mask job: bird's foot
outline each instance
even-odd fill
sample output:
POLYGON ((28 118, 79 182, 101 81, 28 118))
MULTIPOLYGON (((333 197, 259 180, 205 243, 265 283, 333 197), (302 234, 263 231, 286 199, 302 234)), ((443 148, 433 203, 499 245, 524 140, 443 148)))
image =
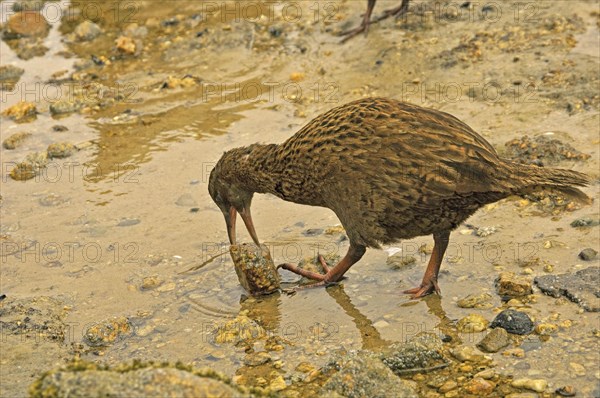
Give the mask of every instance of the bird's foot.
POLYGON ((393 16, 397 19, 398 19, 403 15, 407 13, 408 9, 409 1, 405 0, 404 0, 400 6, 392 9, 385 10, 380 16, 373 18, 372 23, 378 22, 393 16))
POLYGON ((352 38, 364 32, 366 37, 366 34, 367 36, 369 25, 373 22, 369 22, 367 23, 363 23, 359 26, 355 28, 340 33, 340 36, 346 36, 340 41, 340 45, 346 42, 352 38))
POLYGON ((323 269, 324 274, 319 273, 303 269, 295 265, 287 263, 278 265, 277 269, 282 268, 296 274, 315 281, 315 282, 299 286, 289 289, 285 289, 284 292, 292 294, 300 290, 322 286, 328 286, 336 284, 337 280, 332 273, 330 268, 322 255, 318 255, 318 260, 323 269))
POLYGON ((323 269, 324 274, 322 274, 304 269, 290 263, 286 263, 278 265, 277 269, 282 268, 289 271, 306 278, 321 282, 327 282, 330 280, 326 277, 330 276, 330 269, 323 256, 319 254, 318 256, 318 260, 323 269))
POLYGON ((428 281, 424 281, 420 286, 410 289, 404 291, 402 292, 406 294, 410 294, 412 299, 422 298, 427 295, 431 294, 435 292, 439 295, 441 295, 441 291, 437 282, 438 281, 433 279, 428 281))

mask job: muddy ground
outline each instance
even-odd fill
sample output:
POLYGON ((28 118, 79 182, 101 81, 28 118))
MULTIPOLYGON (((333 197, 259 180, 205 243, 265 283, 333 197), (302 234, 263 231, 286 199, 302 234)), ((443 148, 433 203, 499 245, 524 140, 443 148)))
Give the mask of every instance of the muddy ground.
MULTIPOLYGON (((491 321, 501 309, 518 308, 538 323, 555 325, 551 333, 535 333, 490 356, 495 373, 504 379, 546 379, 545 396, 568 384, 584 397, 599 395, 598 315, 566 299, 546 296, 535 286, 532 294, 503 303, 493 283, 502 271, 526 277, 571 273, 599 263, 577 257, 584 248, 599 250, 598 210, 599 146, 599 18, 597 1, 461 2, 412 1, 409 14, 397 21, 387 20, 371 27, 368 37, 360 36, 340 46, 338 32, 357 25, 366 6, 365 1, 203 2, 189 1, 45 2, 40 12, 47 22, 10 23, 16 2, 3 0, 1 58, 3 73, 2 112, 25 100, 37 108, 21 119, 2 115, 0 135, 3 142, 16 133, 30 133, 12 149, 2 147, 1 232, 2 253, 0 275, 2 338, 0 396, 27 396, 28 387, 44 372, 76 358, 112 365, 137 359, 177 362, 214 368, 243 385, 269 387, 288 397, 318 390, 306 375, 324 365, 335 350, 374 349, 407 339, 422 331, 459 336, 460 346, 475 346, 487 332, 457 333, 457 321, 474 312, 491 321), (440 280, 443 295, 412 301, 400 292, 419 282, 429 256, 419 247, 433 244, 430 236, 402 242, 383 251, 369 250, 340 286, 249 299, 239 284, 228 254, 197 272, 180 273, 229 248, 223 218, 207 193, 208 173, 224 150, 256 142, 282 142, 323 110, 365 96, 387 96, 446 111, 462 119, 504 153, 510 152, 505 143, 526 135, 560 140, 539 162, 588 173, 595 183, 583 190, 595 200, 591 207, 565 203, 558 198, 510 198, 483 208, 453 233, 440 280), (242 314, 266 330, 270 338, 237 345, 216 333, 225 323, 242 314), (9 176, 16 164, 35 152, 46 153, 49 144, 60 144, 41 168, 31 167, 31 179, 20 181, 9 176), (457 306, 459 298, 489 292, 489 305, 476 309, 457 306), (108 324, 114 335, 102 343, 87 335, 90 327, 108 324), (257 365, 245 355, 264 350, 270 359, 257 365), (387 259, 392 253, 417 260, 410 264, 387 259), (571 227, 572 221, 588 218, 591 226, 571 227), (560 150, 565 155, 546 161, 560 150)), ((346 243, 331 211, 284 202, 274 197, 258 195, 252 205, 258 236, 270 246, 275 262, 296 262, 317 252, 344 255, 346 243)), ((458 395, 466 376, 443 374, 458 385, 447 391, 422 375, 402 376, 417 383, 420 396, 458 395)), ((379 0, 376 15, 398 2, 379 0)), ((22 1, 15 6, 35 8, 36 2, 22 1)), ((538 393, 515 386, 510 392, 538 393)), ((294 282, 294 276, 281 273, 285 281, 294 282)), ((500 388, 486 392, 501 397, 500 388)))

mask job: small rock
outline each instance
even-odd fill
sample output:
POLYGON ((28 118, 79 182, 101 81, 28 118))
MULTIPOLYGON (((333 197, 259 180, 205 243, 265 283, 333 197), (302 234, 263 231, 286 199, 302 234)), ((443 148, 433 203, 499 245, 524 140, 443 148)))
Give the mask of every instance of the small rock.
POLYGON ((484 317, 478 314, 471 314, 458 321, 457 326, 458 330, 465 333, 475 333, 480 332, 486 329, 489 323, 484 317))
POLYGON ((496 384, 488 380, 480 378, 474 378, 464 386, 465 391, 478 396, 485 396, 491 394, 496 386, 496 384))
POLYGON ((480 227, 475 230, 475 235, 481 237, 486 237, 493 234, 497 232, 497 228, 493 226, 488 226, 490 227, 480 227))
POLYGON ((0 68, 0 90, 12 91, 17 83, 24 72, 24 69, 11 65, 2 65, 0 68))
POLYGON ((457 304, 460 308, 471 308, 486 309, 494 307, 491 302, 492 298, 490 294, 486 293, 482 293, 478 295, 470 295, 458 301, 457 304))
POLYGON ((495 328, 499 327, 505 329, 507 332, 520 335, 525 335, 531 333, 534 327, 533 323, 529 316, 523 312, 509 309, 503 311, 497 315, 490 325, 491 328, 495 328))
POLYGON ((271 356, 269 353, 265 352, 259 352, 255 353, 248 353, 244 359, 244 364, 252 367, 261 365, 266 363, 272 360, 271 356))
POLYGON ((504 299, 511 297, 518 297, 532 294, 532 281, 528 278, 517 276, 511 272, 502 272, 496 280, 496 285, 497 293, 504 299))
POLYGON ((46 152, 37 152, 27 155, 24 161, 19 163, 11 170, 10 175, 12 179, 22 181, 31 179, 40 174, 41 170, 47 165, 48 161, 46 152))
POLYGON ((395 374, 405 374, 417 369, 430 368, 448 363, 443 354, 443 346, 438 336, 432 333, 420 333, 408 341, 403 343, 396 343, 391 345, 381 354, 381 358, 384 364, 388 366, 395 374))
MULTIPOLYGON (((488 380, 488 379, 492 379, 496 374, 494 370, 492 369, 488 369, 481 371, 474 375, 474 377, 477 377, 482 378, 488 380)), ((503 329, 498 329, 501 330, 503 329)))
POLYGON ((505 329, 501 328, 495 328, 488 333, 476 346, 485 352, 492 353, 498 352, 501 349, 509 345, 510 339, 508 333, 505 329))
POLYGON ((523 388, 534 391, 539 393, 544 392, 548 384, 546 380, 542 379, 531 379, 523 378, 521 379, 517 379, 512 382, 511 385, 516 388, 523 388))
POLYGON ((2 115, 6 116, 18 122, 24 122, 32 120, 36 118, 37 110, 35 104, 29 102, 22 101, 8 108, 2 112, 2 115))
POLYGON ((501 354, 504 356, 512 356, 518 358, 524 358, 525 356, 525 350, 521 348, 515 348, 511 349, 508 349, 501 354))
POLYGON ((583 218, 580 218, 573 221, 570 225, 573 227, 590 227, 600 225, 600 220, 587 217, 583 218))
POLYGON ((591 261, 596 259, 598 252, 595 250, 591 248, 586 248, 579 253, 579 258, 585 261, 591 261))
POLYGON ((557 298, 563 296, 580 305, 585 311, 594 312, 600 311, 600 303, 598 299, 600 296, 600 267, 590 267, 576 271, 575 273, 569 273, 558 275, 545 275, 536 277, 535 282, 542 292, 546 294, 557 298))
POLYGON ((448 380, 438 388, 438 390, 440 393, 444 393, 448 392, 457 388, 458 386, 457 382, 453 380, 448 380))
POLYGON ((133 330, 129 321, 126 317, 116 317, 99 323, 87 329, 84 336, 84 340, 90 347, 102 347, 111 345, 119 339, 126 335, 130 334, 133 330))
POLYGON ((70 156, 74 153, 75 149, 74 145, 70 143, 62 142, 60 143, 54 143, 49 145, 47 149, 48 157, 52 159, 53 158, 65 158, 70 156))
POLYGON ((466 362, 467 361, 471 362, 475 362, 479 361, 483 359, 483 355, 479 354, 473 347, 469 346, 460 346, 449 350, 453 357, 462 362, 466 362))
POLYGON ((123 53, 128 54, 134 54, 136 51, 136 44, 134 40, 130 37, 124 36, 119 36, 115 41, 115 45, 118 50, 123 53))
POLYGON ((269 384, 269 390, 270 390, 275 392, 284 390, 287 386, 287 385, 283 377, 284 376, 279 375, 273 379, 269 384))
POLYGON ((377 358, 367 352, 358 352, 358 353, 339 355, 335 357, 326 365, 326 369, 339 369, 323 386, 320 396, 340 396, 351 398, 371 397, 376 398, 399 397, 414 398, 418 396, 413 382, 399 378, 377 358))
POLYGON ((157 290, 155 291, 163 293, 164 292, 173 291, 176 287, 176 283, 174 282, 168 282, 170 283, 163 284, 155 289, 157 290))
POLYGON ((307 362, 301 362, 296 366, 295 370, 300 372, 303 373, 308 373, 313 371, 317 368, 313 365, 307 362))
POLYGON ((51 127, 54 132, 63 132, 68 131, 68 128, 66 126, 62 125, 55 125, 51 127))
POLYGON ((50 26, 41 12, 33 11, 23 11, 16 13, 10 17, 6 25, 5 38, 11 39, 23 37, 44 37, 49 33, 50 26))
POLYGON ((565 397, 572 397, 576 395, 576 388, 571 385, 567 385, 557 389, 556 392, 559 395, 565 397))
POLYGON ((400 254, 396 254, 388 257, 385 263, 393 269, 399 270, 404 269, 409 266, 416 264, 416 258, 412 256, 408 256, 400 254))
POLYGON ((10 150, 14 149, 18 146, 22 144, 24 140, 31 136, 31 133, 23 132, 19 132, 14 134, 13 134, 3 141, 3 147, 10 150))
POLYGON ((54 193, 51 193, 39 199, 40 206, 41 205, 47 207, 51 207, 60 205, 69 201, 70 200, 59 195, 54 193))
POLYGON ((123 219, 116 225, 122 227, 133 226, 138 224, 142 221, 141 220, 134 218, 127 218, 123 219))
POLYGON ((188 207, 192 207, 197 205, 197 201, 193 198, 191 194, 187 193, 185 193, 179 197, 175 203, 177 206, 188 207))
POLYGON ((540 335, 541 336, 546 336, 554 334, 557 332, 558 328, 556 325, 547 323, 541 323, 537 325, 536 325, 534 330, 536 334, 540 335))
POLYGON ((150 290, 155 288, 161 285, 163 282, 157 275, 153 275, 153 276, 144 277, 142 281, 141 288, 143 290, 150 290))
POLYGON ((74 33, 77 40, 82 41, 90 41, 94 39, 102 33, 102 29, 96 24, 88 20, 84 20, 75 28, 74 33))
POLYGON ((574 362, 570 362, 569 365, 569 369, 571 373, 571 377, 581 377, 586 376, 586 370, 584 366, 578 363, 574 362))
POLYGON ((311 228, 313 229, 308 229, 302 232, 302 233, 304 236, 308 236, 310 237, 319 235, 323 234, 324 230, 323 229, 315 228, 311 228))
POLYGON ((81 103, 65 100, 60 100, 53 103, 48 107, 52 115, 61 115, 76 112, 81 109, 83 105, 81 103))
POLYGON ((305 74, 300 72, 292 72, 290 76, 290 80, 293 82, 299 82, 305 79, 305 74))

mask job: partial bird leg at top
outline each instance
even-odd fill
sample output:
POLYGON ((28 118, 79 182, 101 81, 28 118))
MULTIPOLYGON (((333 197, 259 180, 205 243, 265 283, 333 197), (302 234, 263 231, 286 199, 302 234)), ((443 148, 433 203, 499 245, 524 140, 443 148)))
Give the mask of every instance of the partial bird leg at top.
POLYGON ((366 37, 368 32, 369 26, 372 22, 370 19, 376 2, 376 0, 368 0, 367 10, 364 15, 363 20, 360 26, 356 28, 343 32, 339 35, 343 36, 347 36, 339 43, 344 43, 355 36, 363 32, 364 32, 366 37))
POLYGON ((407 12, 408 10, 410 0, 402 0, 402 1, 401 5, 395 8, 386 10, 378 17, 374 18, 372 22, 370 23, 375 23, 388 18, 391 16, 396 16, 394 17, 398 18, 407 12))
POLYGON ((433 234, 434 240, 434 248, 422 281, 420 286, 405 291, 402 293, 411 294, 413 299, 423 297, 434 292, 441 295, 441 292, 437 281, 440 268, 443 258, 449 242, 450 231, 445 231, 433 234))
POLYGON ((366 250, 364 245, 351 245, 343 259, 333 268, 329 268, 324 259, 323 256, 319 255, 319 260, 324 270, 325 274, 318 273, 302 269, 295 265, 287 263, 279 265, 278 268, 282 268, 307 278, 317 281, 316 283, 305 286, 308 287, 325 285, 339 281, 352 265, 361 259, 366 250))

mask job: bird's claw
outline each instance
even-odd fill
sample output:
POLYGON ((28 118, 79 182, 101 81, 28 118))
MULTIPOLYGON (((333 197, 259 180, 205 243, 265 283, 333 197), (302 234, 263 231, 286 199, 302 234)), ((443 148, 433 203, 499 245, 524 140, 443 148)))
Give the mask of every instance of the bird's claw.
POLYGON ((416 299, 424 297, 435 292, 436 293, 441 296, 441 291, 438 284, 437 280, 432 279, 428 281, 424 281, 420 286, 410 289, 403 291, 403 293, 411 295, 411 299, 416 299))

